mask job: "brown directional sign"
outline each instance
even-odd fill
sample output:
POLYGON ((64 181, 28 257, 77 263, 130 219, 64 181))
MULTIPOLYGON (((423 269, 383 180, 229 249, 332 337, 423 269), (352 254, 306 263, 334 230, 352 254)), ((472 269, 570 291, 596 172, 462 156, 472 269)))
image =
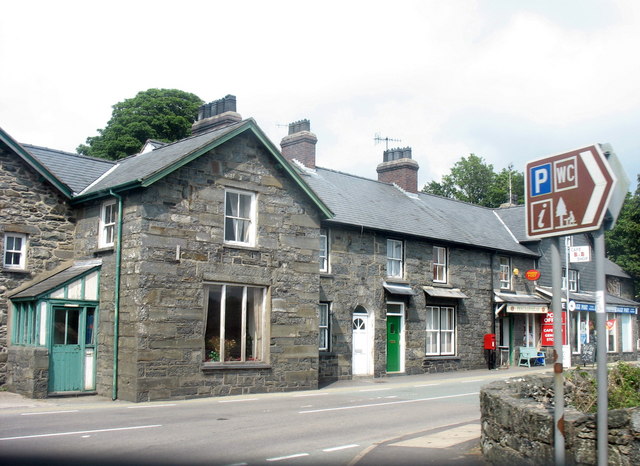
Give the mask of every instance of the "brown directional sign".
POLYGON ((527 163, 525 172, 526 208, 526 216, 527 236, 535 238, 540 238, 570 234, 599 229, 602 223, 616 180, 599 145, 597 144, 569 152, 537 160, 527 163))

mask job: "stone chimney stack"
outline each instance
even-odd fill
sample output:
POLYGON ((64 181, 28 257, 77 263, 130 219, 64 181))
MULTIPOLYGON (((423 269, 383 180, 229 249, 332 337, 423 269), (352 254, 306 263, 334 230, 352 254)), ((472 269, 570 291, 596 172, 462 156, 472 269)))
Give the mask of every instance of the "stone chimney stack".
POLYGON ((390 149, 384 151, 382 163, 377 166, 378 181, 389 183, 395 183, 405 191, 413 193, 417 193, 417 173, 419 169, 418 163, 412 159, 411 151, 411 147, 390 149))
POLYGON ((242 119, 240 114, 236 113, 236 97, 232 95, 228 95, 223 98, 203 105, 199 108, 197 120, 192 124, 192 135, 197 135, 241 121, 242 119))
POLYGON ((283 155, 287 160, 291 161, 295 159, 302 163, 306 168, 315 168, 316 164, 316 149, 317 137, 310 130, 310 121, 305 119, 295 122, 289 124, 289 128, 288 135, 283 138, 281 142, 281 150, 283 155))

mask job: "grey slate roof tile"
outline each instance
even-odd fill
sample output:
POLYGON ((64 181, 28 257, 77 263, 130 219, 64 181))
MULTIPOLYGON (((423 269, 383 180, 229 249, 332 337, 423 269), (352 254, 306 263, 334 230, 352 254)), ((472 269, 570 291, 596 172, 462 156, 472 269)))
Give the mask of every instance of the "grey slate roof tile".
POLYGON ((422 193, 410 195, 394 185, 317 167, 315 171, 303 170, 303 178, 336 215, 328 221, 338 223, 391 232, 400 235, 410 235, 448 243, 452 243, 532 256, 536 254, 516 241, 506 227, 494 214, 494 210, 446 198, 422 193))
POLYGON ((90 157, 28 144, 21 144, 25 149, 43 165, 55 176, 66 185, 75 193, 80 192, 115 165, 115 162, 109 160, 90 157))

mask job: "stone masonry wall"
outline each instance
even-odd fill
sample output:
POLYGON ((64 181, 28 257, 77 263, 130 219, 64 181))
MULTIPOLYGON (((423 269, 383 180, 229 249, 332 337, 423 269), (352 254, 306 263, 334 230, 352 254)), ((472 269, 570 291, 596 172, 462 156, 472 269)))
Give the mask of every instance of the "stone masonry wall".
MULTIPOLYGON (((527 465, 554 464, 554 446, 553 409, 523 395, 536 387, 553 388, 553 376, 527 376, 493 383, 482 388, 480 396, 481 408, 481 445, 485 460, 492 465, 527 465)), ((608 414, 609 443, 608 454, 609 464, 626 465, 640 464, 640 407, 631 409, 610 410, 608 414)), ((596 447, 597 429, 594 414, 583 414, 569 406, 565 406, 565 464, 570 465, 597 465, 596 447)))
MULTIPOLYGON (((450 247, 449 252, 449 287, 458 288, 469 297, 461 300, 437 299, 426 296, 421 287, 433 285, 432 274, 433 243, 405 237, 405 274, 403 282, 410 285, 416 294, 410 298, 387 294, 382 286, 386 276, 386 240, 392 236, 365 230, 359 230, 326 224, 329 228, 330 260, 330 272, 321 276, 321 301, 331 302, 331 352, 321 353, 322 378, 326 380, 351 378, 352 340, 352 315, 355 308, 361 305, 375 316, 374 361, 374 376, 386 376, 386 324, 384 315, 385 301, 403 301, 405 305, 405 373, 411 374, 486 367, 483 345, 484 334, 493 332, 493 290, 496 286, 499 269, 498 261, 491 258, 494 253, 450 247), (430 357, 425 355, 426 333, 426 309, 427 304, 457 306, 457 353, 453 356, 430 357)), ((514 266, 527 269, 533 267, 533 260, 525 258, 513 258, 514 266)), ((524 288, 522 283, 514 283, 516 289, 524 288)))
POLYGON ((74 214, 62 195, 14 154, 0 150, 0 248, 3 244, 4 233, 8 231, 27 234, 27 246, 26 269, 22 271, 0 269, 0 387, 6 382, 10 386, 19 383, 19 377, 13 377, 7 364, 9 337, 8 324, 9 302, 5 293, 20 286, 40 273, 54 269, 63 262, 73 258, 73 233, 75 225, 74 214))
MULTIPOLYGON (((318 278, 319 220, 316 209, 294 183, 274 166, 273 159, 253 136, 239 136, 188 164, 148 188, 127 194, 124 200, 120 320, 118 398, 134 401, 186 398, 316 388, 318 383, 318 278), (265 363, 236 364, 231 368, 204 362, 205 283, 230 283, 268 287, 267 321, 268 357, 265 363), (257 242, 255 247, 228 246, 223 243, 224 191, 228 187, 258 193, 257 242)), ((112 252, 99 252, 103 259, 101 291, 98 379, 98 393, 110 393, 113 348, 109 340, 113 333, 112 252)), ((91 238, 99 209, 87 206, 77 241, 87 250, 92 250, 91 238)))

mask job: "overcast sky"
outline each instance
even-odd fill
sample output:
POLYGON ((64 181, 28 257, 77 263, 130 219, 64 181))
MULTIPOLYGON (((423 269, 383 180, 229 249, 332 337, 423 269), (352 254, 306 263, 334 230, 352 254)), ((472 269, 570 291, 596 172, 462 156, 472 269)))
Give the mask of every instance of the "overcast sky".
POLYGON ((420 167, 419 186, 441 178, 462 157, 474 152, 500 171, 511 163, 521 172, 528 161, 601 142, 611 143, 635 189, 640 163, 640 2, 633 0, 558 0, 286 1, 163 1, 42 1, 3 2, 0 18, 0 126, 18 141, 73 152, 109 120, 113 105, 150 88, 175 88, 195 94, 207 102, 232 94, 237 97, 237 110, 244 118, 253 117, 276 145, 287 134, 286 124, 306 117, 318 138, 317 165, 376 179, 385 144, 375 142, 375 135, 400 140, 389 147, 410 147, 420 167))

